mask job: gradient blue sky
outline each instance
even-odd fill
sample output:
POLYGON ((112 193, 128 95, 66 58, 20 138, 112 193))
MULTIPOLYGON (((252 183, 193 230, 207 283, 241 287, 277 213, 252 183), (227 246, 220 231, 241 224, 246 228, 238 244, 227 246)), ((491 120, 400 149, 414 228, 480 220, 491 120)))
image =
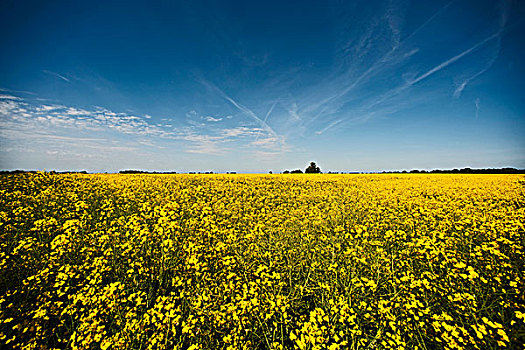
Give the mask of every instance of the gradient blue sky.
POLYGON ((472 167, 525 167, 525 2, 488 0, 424 1, 102 1, 39 1, 5 0, 0 3, 0 169, 24 169, 117 171, 121 169, 262 172, 304 168, 313 159, 324 171, 362 171, 472 167))

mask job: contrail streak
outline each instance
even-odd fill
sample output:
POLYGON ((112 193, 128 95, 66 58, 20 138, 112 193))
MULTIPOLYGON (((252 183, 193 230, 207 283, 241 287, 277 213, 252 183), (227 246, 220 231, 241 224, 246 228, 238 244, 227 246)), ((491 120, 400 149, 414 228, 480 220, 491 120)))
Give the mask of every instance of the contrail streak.
POLYGON ((470 48, 455 56, 442 63, 425 73, 419 77, 409 82, 409 85, 413 85, 444 68, 460 59, 466 55, 470 54, 472 52, 489 41, 499 36, 499 32, 488 37, 470 48))
MULTIPOLYGON (((313 108, 314 110, 319 107, 324 106, 327 104, 342 97, 352 90, 372 73, 381 68, 383 64, 389 61, 393 53, 397 51, 399 47, 418 33, 422 29, 432 21, 444 11, 453 3, 458 0, 453 0, 442 7, 415 30, 379 59, 372 64, 369 68, 358 77, 348 86, 336 94, 324 99, 316 104, 313 108)), ((311 123, 319 118, 327 108, 323 107, 309 122, 311 123)), ((411 55, 403 57, 403 60, 411 56, 411 55)), ((412 50, 412 54, 418 52, 412 50)))
POLYGON ((254 119, 261 127, 271 135, 277 139, 280 139, 279 135, 263 120, 258 117, 253 111, 239 103, 238 103, 232 98, 225 93, 220 89, 214 85, 202 79, 202 83, 211 89, 216 91, 218 94, 229 102, 240 111, 254 119))
MULTIPOLYGON (((264 119, 264 123, 266 123, 268 118, 272 112, 278 101, 275 101, 270 108, 266 114, 264 119)), ((256 136, 256 138, 255 140, 257 141, 260 135, 260 131, 259 131, 256 136)))
POLYGON ((55 72, 50 71, 46 70, 41 71, 44 72, 44 73, 52 75, 69 83, 70 81, 69 79, 55 72))

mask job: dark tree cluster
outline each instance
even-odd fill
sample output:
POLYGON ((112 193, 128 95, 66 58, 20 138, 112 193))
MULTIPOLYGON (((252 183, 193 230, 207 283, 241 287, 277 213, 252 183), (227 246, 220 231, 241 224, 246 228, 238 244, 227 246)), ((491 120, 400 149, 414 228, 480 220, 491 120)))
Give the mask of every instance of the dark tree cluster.
POLYGON ((315 162, 311 162, 309 166, 305 169, 305 173, 321 173, 321 169, 317 166, 315 162))
MULTIPOLYGON (((309 174, 316 173, 321 173, 321 169, 317 166, 315 162, 311 162, 309 166, 305 169, 304 173, 311 173, 309 174)), ((283 171, 283 174, 302 174, 303 172, 302 170, 298 169, 290 171, 288 170, 283 171)))

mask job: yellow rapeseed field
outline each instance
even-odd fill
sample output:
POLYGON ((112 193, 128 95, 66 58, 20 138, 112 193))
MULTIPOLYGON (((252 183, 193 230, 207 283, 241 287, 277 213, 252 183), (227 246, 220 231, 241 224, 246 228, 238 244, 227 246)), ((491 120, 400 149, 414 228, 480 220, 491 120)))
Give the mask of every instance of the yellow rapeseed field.
POLYGON ((0 348, 7 349, 435 349, 469 349, 522 348, 525 341, 524 249, 525 235, 525 181, 522 175, 84 175, 37 174, 0 175, 0 348))

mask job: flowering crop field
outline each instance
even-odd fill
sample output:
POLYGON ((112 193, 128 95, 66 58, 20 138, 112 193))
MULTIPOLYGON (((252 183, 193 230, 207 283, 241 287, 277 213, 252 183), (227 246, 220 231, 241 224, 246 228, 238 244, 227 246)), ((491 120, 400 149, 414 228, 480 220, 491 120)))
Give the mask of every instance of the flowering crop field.
POLYGON ((524 249, 525 235, 525 179, 520 175, 66 175, 38 174, 0 175, 0 347, 18 349, 355 349, 469 349, 522 348, 525 341, 524 249))

